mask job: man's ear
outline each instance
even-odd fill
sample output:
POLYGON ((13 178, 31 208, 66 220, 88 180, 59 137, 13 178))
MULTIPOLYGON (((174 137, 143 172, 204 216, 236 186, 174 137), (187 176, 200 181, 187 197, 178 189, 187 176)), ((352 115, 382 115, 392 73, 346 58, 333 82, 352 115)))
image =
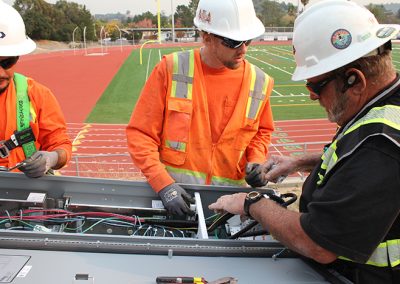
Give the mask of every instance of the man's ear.
POLYGON ((203 33, 202 35, 203 39, 203 43, 206 44, 210 44, 212 40, 212 35, 208 33, 204 32, 203 33))
POLYGON ((358 95, 362 94, 365 90, 367 83, 366 79, 363 73, 359 70, 355 68, 349 68, 345 73, 346 78, 345 76, 344 84, 343 88, 344 92, 350 90, 355 94, 358 95))

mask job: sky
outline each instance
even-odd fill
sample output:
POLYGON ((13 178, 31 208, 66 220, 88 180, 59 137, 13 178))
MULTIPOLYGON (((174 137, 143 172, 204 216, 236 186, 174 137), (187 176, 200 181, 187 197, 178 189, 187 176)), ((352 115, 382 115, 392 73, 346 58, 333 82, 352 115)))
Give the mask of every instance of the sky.
MULTIPOLYGON (((128 9, 132 15, 137 15, 149 11, 155 14, 157 11, 157 0, 75 0, 69 1, 67 2, 74 2, 79 4, 86 5, 86 7, 92 14, 121 13, 125 14, 128 9)), ((191 0, 160 0, 160 9, 167 15, 171 14, 172 3, 175 11, 176 6, 181 5, 188 5, 191 0)), ((357 3, 363 5, 367 5, 370 3, 378 4, 393 3, 399 3, 400 0, 353 0, 357 3)), ((298 1, 296 0, 285 0, 277 2, 289 2, 297 5, 298 1)), ((14 0, 2 0, 9 4, 13 4, 14 0)), ((58 0, 46 0, 46 2, 54 4, 58 0)), ((311 0, 310 3, 314 2, 319 0, 311 0)))

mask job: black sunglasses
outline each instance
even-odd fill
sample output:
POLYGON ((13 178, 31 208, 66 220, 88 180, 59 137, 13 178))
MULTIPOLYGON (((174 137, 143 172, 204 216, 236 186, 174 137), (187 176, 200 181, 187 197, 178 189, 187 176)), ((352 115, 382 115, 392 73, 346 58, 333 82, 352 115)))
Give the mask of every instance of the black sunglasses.
POLYGON ((15 56, 17 57, 9 57, 0 61, 0 67, 1 67, 6 70, 7 69, 8 69, 15 65, 19 58, 19 56, 15 56))
POLYGON ((321 80, 317 82, 311 83, 313 82, 308 82, 306 83, 306 87, 309 91, 309 92, 314 94, 318 96, 320 96, 321 93, 324 87, 330 82, 336 79, 337 78, 337 74, 333 74, 333 75, 327 78, 321 80))
POLYGON ((217 35, 214 34, 214 36, 222 40, 221 44, 222 43, 225 46, 232 49, 236 49, 243 45, 244 43, 246 46, 250 45, 250 44, 252 40, 240 41, 233 40, 228 38, 217 35))

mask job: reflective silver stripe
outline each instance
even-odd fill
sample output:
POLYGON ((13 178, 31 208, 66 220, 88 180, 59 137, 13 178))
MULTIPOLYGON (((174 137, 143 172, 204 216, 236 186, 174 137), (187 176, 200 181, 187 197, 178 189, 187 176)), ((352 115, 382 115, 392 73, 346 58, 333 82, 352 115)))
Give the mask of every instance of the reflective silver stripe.
POLYGON ((213 176, 211 180, 211 184, 214 185, 219 185, 224 186, 222 185, 229 186, 245 186, 246 184, 245 180, 244 179, 238 180, 228 179, 230 178, 219 177, 213 176))
POLYGON ((265 94, 268 81, 267 75, 260 69, 254 65, 251 65, 251 81, 249 93, 248 103, 246 111, 246 117, 252 119, 256 119, 262 104, 265 99, 266 95, 265 94))
POLYGON ((319 174, 319 180, 316 184, 321 184, 324 178, 329 171, 342 159, 346 157, 352 153, 365 139, 356 145, 353 149, 349 149, 346 154, 342 155, 341 157, 337 157, 336 151, 337 143, 346 135, 356 130, 364 125, 374 123, 379 123, 387 125, 395 129, 400 130, 400 107, 393 105, 387 105, 385 106, 372 108, 367 114, 358 120, 343 133, 341 133, 333 143, 329 147, 322 156, 323 162, 321 166, 321 170, 325 173, 323 175, 319 174))
POLYGON ((179 183, 196 184, 205 184, 206 182, 206 174, 204 173, 192 171, 184 169, 177 168, 170 166, 166 166, 166 169, 171 176, 175 181, 179 183))
MULTIPOLYGON (((385 242, 380 243, 371 256, 365 264, 380 267, 394 267, 400 264, 400 239, 393 240, 388 240, 385 242)), ((340 256, 337 258, 348 261, 354 261, 345 257, 340 256)))
POLYGON ((170 148, 184 152, 186 151, 186 143, 177 141, 166 140, 166 146, 170 148))
MULTIPOLYGON (((170 166, 166 166, 166 169, 171 176, 175 181, 180 183, 197 184, 205 184, 206 182, 207 174, 205 173, 193 171, 185 169, 177 168, 170 166)), ((217 177, 213 176, 211 179, 211 184, 216 185, 237 186, 246 185, 245 181, 244 179, 240 180, 234 180, 227 178, 221 177, 217 177)))
POLYGON ((192 99, 192 89, 194 69, 194 51, 193 50, 189 51, 181 52, 174 54, 174 65, 172 77, 172 84, 173 84, 171 92, 171 97, 181 98, 192 99))
POLYGON ((389 259, 391 267, 394 267, 400 264, 400 239, 396 239, 394 240, 390 240, 386 241, 388 248, 389 259))

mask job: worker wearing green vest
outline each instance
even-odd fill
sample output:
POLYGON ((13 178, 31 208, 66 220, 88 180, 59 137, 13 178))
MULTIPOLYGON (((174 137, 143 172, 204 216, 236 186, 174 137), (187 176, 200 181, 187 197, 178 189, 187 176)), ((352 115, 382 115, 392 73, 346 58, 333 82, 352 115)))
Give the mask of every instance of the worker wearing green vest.
POLYGON ((278 240, 291 249, 341 274, 355 283, 400 283, 400 79, 392 63, 391 50, 391 40, 400 30, 400 25, 380 25, 372 13, 351 1, 339 0, 324 0, 308 7, 295 21, 293 41, 293 50, 297 66, 292 77, 293 80, 306 80, 311 99, 319 102, 328 114, 329 120, 338 124, 339 128, 331 143, 324 148, 323 153, 310 154, 300 157, 273 156, 258 168, 258 175, 254 175, 250 183, 265 185, 269 181, 276 181, 280 176, 301 170, 312 170, 303 186, 299 212, 290 211, 279 206, 269 199, 243 193, 222 197, 208 207, 213 210, 242 214, 246 213, 262 224, 278 240))
POLYGON ((54 169, 59 169, 67 163, 71 156, 72 149, 71 142, 66 132, 66 124, 62 113, 57 101, 49 89, 31 79, 15 72, 16 65, 20 56, 30 53, 36 48, 36 44, 26 36, 24 23, 19 13, 12 7, 0 1, 0 134, 0 165, 2 170, 23 171, 27 177, 40 177, 54 169))

